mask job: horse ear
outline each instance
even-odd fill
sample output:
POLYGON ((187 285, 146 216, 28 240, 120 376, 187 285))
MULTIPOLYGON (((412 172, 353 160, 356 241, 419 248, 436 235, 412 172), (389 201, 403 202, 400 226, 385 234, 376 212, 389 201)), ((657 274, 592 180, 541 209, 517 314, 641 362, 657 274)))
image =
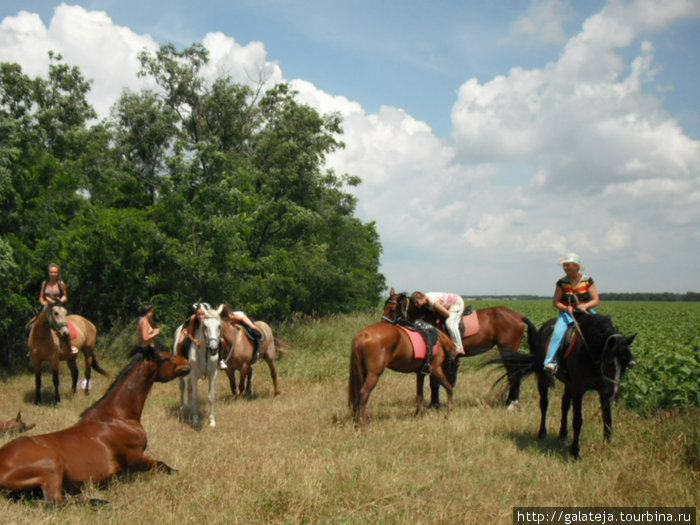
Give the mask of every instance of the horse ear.
POLYGON ((635 334, 626 339, 625 344, 628 346, 630 346, 636 338, 637 334, 635 334))
POLYGON ((18 413, 16 419, 17 422, 21 422, 21 411, 18 411, 18 413))
POLYGON ((224 303, 220 304, 216 310, 217 315, 221 315, 221 314, 223 310, 225 305, 223 304, 224 303))
POLYGON ((390 297, 396 295, 396 292, 394 288, 393 287, 391 288, 389 293, 390 297))

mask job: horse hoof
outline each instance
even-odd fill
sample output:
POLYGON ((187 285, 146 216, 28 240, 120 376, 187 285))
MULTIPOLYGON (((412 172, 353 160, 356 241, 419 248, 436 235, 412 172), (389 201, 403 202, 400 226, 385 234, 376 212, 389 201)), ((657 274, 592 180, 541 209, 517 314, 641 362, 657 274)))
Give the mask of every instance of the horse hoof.
POLYGON ((210 427, 216 427, 216 422, 214 421, 210 421, 209 426, 210 427))
POLYGON ((508 404, 506 408, 507 410, 512 412, 520 409, 519 401, 513 401, 508 404))

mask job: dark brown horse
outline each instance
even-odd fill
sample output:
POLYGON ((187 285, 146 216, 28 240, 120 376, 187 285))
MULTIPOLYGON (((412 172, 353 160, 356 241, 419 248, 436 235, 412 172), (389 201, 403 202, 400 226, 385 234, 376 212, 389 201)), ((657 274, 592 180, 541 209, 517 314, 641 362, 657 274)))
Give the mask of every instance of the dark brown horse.
MULTIPOLYGON (((573 402, 573 426, 574 434, 570 450, 574 458, 580 458, 580 435, 583 422, 583 397, 587 391, 596 390, 600 397, 605 440, 610 441, 612 434, 612 417, 611 404, 627 369, 634 366, 635 362, 630 347, 636 336, 626 337, 614 326, 608 316, 597 314, 576 314, 577 324, 577 336, 572 343, 566 344, 556 377, 566 385, 562 400, 562 416, 559 437, 565 440, 568 436, 568 413, 573 402)), ((535 354, 505 351, 501 353, 501 358, 491 362, 505 365, 509 375, 518 375, 521 380, 532 373, 537 374, 541 416, 538 437, 543 438, 547 435, 546 418, 549 401, 548 392, 554 381, 544 372, 543 365, 547 348, 556 320, 552 319, 541 326, 535 354)))
POLYGON ((0 436, 1 436, 7 433, 21 433, 29 430, 35 427, 35 424, 28 424, 23 421, 21 415, 21 410, 15 418, 10 419, 5 422, 0 424, 0 436))
POLYGON ((146 348, 139 348, 134 351, 136 357, 120 374, 102 398, 85 411, 75 425, 60 431, 31 437, 19 437, 0 448, 0 488, 12 494, 35 495, 38 488, 45 500, 52 503, 63 501, 63 491, 78 493, 89 480, 102 486, 118 474, 146 471, 160 468, 170 473, 172 469, 162 462, 151 459, 144 453, 147 443, 147 434, 140 421, 145 402, 154 382, 166 382, 189 373, 190 365, 186 358, 146 348))
MULTIPOLYGON (((527 317, 509 308, 502 306, 498 306, 475 310, 478 321, 478 331, 472 335, 462 335, 462 341, 465 353, 458 357, 469 357, 482 354, 495 347, 500 351, 507 350, 517 351, 521 346, 527 329, 529 346, 532 352, 534 342, 537 338, 537 328, 527 317)), ((419 308, 415 306, 408 293, 398 293, 392 288, 389 296, 384 306, 383 319, 391 323, 402 321, 412 322, 418 319, 422 319, 440 328, 445 329, 441 318, 426 308, 419 308)), ((509 377, 509 390, 506 403, 509 408, 517 406, 519 399, 521 380, 519 376, 509 377)), ((431 378, 431 406, 439 406, 439 384, 431 378)), ((456 369, 453 381, 453 387, 456 380, 456 369)))
POLYGON ((35 373, 35 398, 34 403, 38 405, 41 401, 41 368, 43 361, 50 361, 53 371, 53 382, 55 390, 55 404, 60 403, 59 380, 59 361, 65 361, 71 373, 73 394, 77 391, 78 377, 78 370, 76 360, 79 353, 72 353, 71 346, 82 352, 85 360, 85 394, 89 394, 91 374, 92 369, 106 376, 107 372, 100 367, 95 354, 97 331, 93 323, 78 315, 68 315, 64 303, 50 302, 42 310, 33 323, 28 339, 29 353, 32 360, 35 373))
MULTIPOLYGON (((370 394, 375 387, 381 374, 388 368, 395 371, 407 373, 417 373, 417 402, 416 415, 420 415, 423 407, 423 398, 424 376, 421 372, 426 359, 414 357, 414 348, 409 335, 402 328, 388 323, 374 323, 360 331, 352 341, 349 388, 349 401, 357 426, 365 425, 367 418, 367 406, 370 394)), ((443 365, 454 350, 454 344, 446 334, 438 332, 439 338, 431 360, 431 373, 448 392, 448 404, 450 412, 454 407, 452 385, 443 371, 443 365)))
MULTIPOLYGON (((222 314, 222 337, 224 341, 222 348, 222 358, 227 366, 225 370, 228 376, 233 396, 242 395, 249 399, 253 397, 252 385, 254 352, 254 342, 248 337, 244 328, 241 324, 229 320, 229 308, 223 304, 222 314), (237 386, 236 377, 236 370, 240 375, 240 381, 237 386)), ((278 357, 278 353, 287 353, 286 345, 274 337, 271 327, 263 321, 254 321, 256 325, 263 335, 259 350, 259 357, 265 361, 269 368, 274 390, 274 395, 278 396, 281 392, 275 361, 278 357)))

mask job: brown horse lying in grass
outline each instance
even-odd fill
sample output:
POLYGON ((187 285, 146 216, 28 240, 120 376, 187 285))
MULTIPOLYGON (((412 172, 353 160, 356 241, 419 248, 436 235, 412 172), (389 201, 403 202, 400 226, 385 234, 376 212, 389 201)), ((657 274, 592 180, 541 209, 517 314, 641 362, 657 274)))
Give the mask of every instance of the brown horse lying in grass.
POLYGON ((63 502, 63 491, 78 493, 86 482, 92 481, 102 486, 119 474, 145 471, 161 468, 169 473, 173 470, 164 463, 150 458, 144 453, 147 443, 147 434, 140 421, 146 399, 154 382, 166 382, 189 373, 190 365, 186 358, 144 348, 138 348, 132 353, 137 356, 121 373, 102 398, 84 412, 76 424, 63 430, 43 435, 18 437, 0 448, 0 488, 14 496, 37 496, 39 492, 48 503, 63 502))
POLYGON ((0 436, 4 435, 4 434, 13 432, 20 433, 27 431, 35 427, 35 424, 27 424, 22 420, 20 411, 15 418, 11 419, 1 424, 0 425, 0 436))

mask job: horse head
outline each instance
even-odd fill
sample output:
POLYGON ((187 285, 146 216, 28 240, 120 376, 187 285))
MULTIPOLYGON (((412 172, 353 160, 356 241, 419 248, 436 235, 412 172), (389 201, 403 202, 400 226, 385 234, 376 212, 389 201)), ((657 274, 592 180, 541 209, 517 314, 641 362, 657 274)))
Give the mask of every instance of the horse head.
POLYGON ((395 325, 397 322, 402 320, 406 321, 409 320, 409 307, 411 303, 409 295, 405 292, 397 293, 393 287, 390 291, 390 297, 385 301, 382 317, 383 320, 395 325))
POLYGON ((222 308, 215 310, 210 307, 205 308, 205 316, 202 322, 202 327, 203 335, 206 341, 208 352, 213 355, 219 352, 221 343, 221 315, 220 315, 222 308))
POLYGON ((165 352, 155 351, 154 356, 158 365, 156 381, 159 382, 168 382, 178 377, 186 376, 190 371, 191 366, 188 359, 184 357, 165 352))
POLYGON ((67 310, 63 302, 56 301, 50 299, 45 307, 47 323, 52 330, 56 331, 61 339, 68 344, 70 344, 70 331, 67 320, 67 310))

